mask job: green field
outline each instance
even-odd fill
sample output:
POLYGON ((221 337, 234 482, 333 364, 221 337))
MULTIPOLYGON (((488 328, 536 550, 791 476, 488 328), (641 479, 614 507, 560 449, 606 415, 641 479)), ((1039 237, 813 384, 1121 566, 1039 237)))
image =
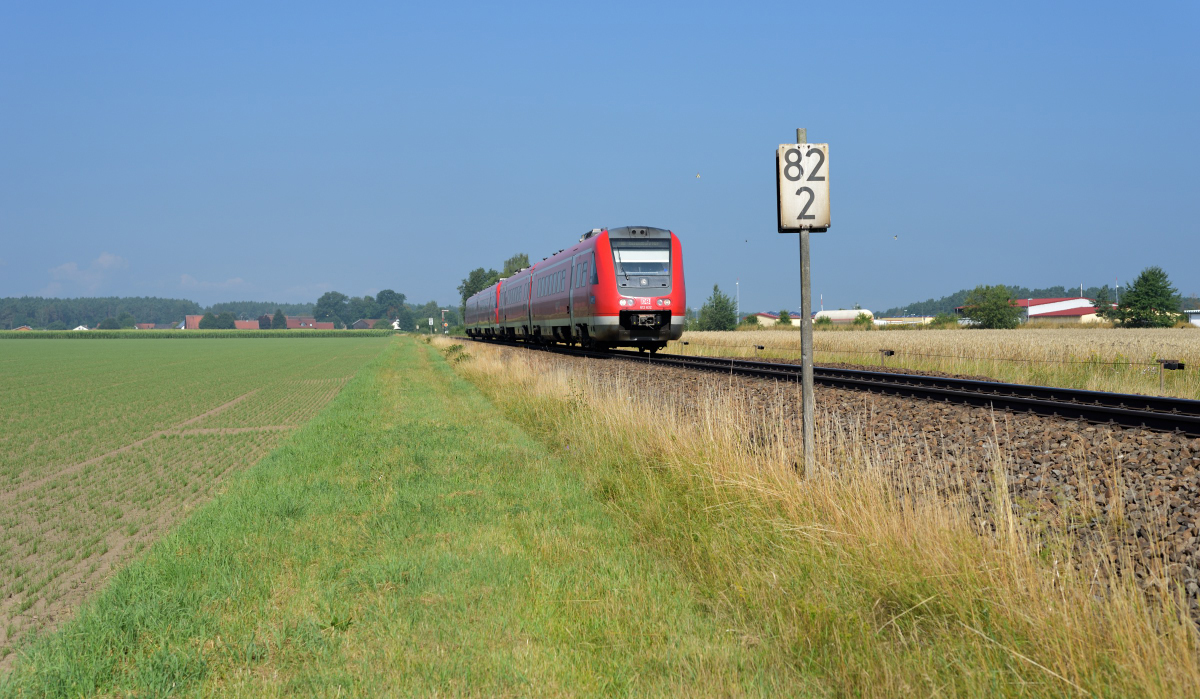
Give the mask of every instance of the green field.
POLYGON ((674 562, 648 550, 593 494, 586 479, 521 430, 453 371, 432 346, 398 339, 313 420, 253 469, 227 480, 227 489, 124 570, 66 627, 34 643, 0 687, 0 694, 192 693, 361 695, 458 693, 514 695, 610 692, 765 693, 800 684, 776 654, 745 642, 734 621, 712 612, 674 562))
POLYGON ((385 348, 387 338, 284 340, 246 339, 236 341, 196 339, 185 342, 65 342, 46 340, 0 343, 0 517, 0 664, 29 633, 54 625, 106 578, 194 507, 210 498, 226 477, 257 461, 321 409, 365 362, 385 348))
MULTIPOLYGON (((746 449, 745 434, 759 428, 716 396, 672 413, 666 391, 637 394, 637 375, 590 382, 539 354, 397 336, 380 340, 299 342, 215 341, 185 357, 123 354, 121 346, 193 346, 197 343, 57 343, 57 347, 97 347, 108 356, 51 349, 19 359, 51 377, 50 365, 82 378, 108 367, 110 389, 127 391, 105 405, 115 425, 141 392, 124 384, 190 359, 197 392, 213 393, 186 411, 167 398, 139 414, 139 435, 164 433, 125 452, 97 445, 81 475, 115 458, 110 477, 68 479, 44 493, 73 503, 70 516, 98 504, 87 528, 117 527, 143 510, 124 490, 143 482, 180 484, 151 491, 172 515, 110 566, 114 573, 57 630, 21 636, 0 684, 0 696, 397 696, 729 695, 1196 696, 1200 681, 1194 627, 1148 606, 1133 586, 1098 594, 1091 577, 1032 554, 1014 534, 982 534, 973 515, 932 499, 899 500, 845 450, 804 482, 784 455, 746 449), (174 458, 173 441, 194 441, 204 459, 174 458), (277 439, 259 452, 213 438, 277 439), (188 463, 248 463, 269 450, 255 465, 189 470, 188 463), (308 387, 312 399, 287 400, 287 386, 308 387)), ((45 424, 66 401, 38 403, 45 424)), ((12 583, 29 586, 35 577, 22 573, 12 583)), ((23 411, 4 414, 15 425, 23 411)))

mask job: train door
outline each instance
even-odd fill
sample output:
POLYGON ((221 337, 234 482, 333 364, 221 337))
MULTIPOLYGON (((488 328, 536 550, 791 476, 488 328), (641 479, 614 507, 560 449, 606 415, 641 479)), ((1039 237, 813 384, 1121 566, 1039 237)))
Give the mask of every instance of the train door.
POLYGON ((577 330, 575 324, 575 311, 576 305, 575 301, 576 283, 581 262, 581 255, 572 256, 571 265, 570 281, 568 285, 568 311, 569 323, 566 336, 569 340, 576 335, 577 330))
POLYGON ((577 326, 589 324, 592 313, 592 305, 590 295, 591 290, 590 285, 594 256, 593 251, 587 251, 576 255, 573 259, 573 267, 570 286, 572 333, 580 336, 580 340, 586 340, 585 332, 577 326))

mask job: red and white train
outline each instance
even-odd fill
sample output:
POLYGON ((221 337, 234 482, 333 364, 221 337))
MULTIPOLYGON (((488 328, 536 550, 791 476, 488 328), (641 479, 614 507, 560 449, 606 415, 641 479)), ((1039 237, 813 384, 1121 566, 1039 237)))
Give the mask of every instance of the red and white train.
POLYGON ((681 246, 678 237, 669 230, 649 227, 626 227, 611 229, 594 229, 583 235, 575 245, 528 267, 468 298, 464 315, 467 333, 472 337, 572 344, 601 348, 629 346, 656 351, 682 335, 686 305, 681 246))

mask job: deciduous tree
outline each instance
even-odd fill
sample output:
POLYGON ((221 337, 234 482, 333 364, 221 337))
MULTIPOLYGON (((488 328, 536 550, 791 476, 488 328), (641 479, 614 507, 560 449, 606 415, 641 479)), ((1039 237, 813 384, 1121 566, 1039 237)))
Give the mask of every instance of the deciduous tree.
POLYGON ((988 286, 982 285, 972 290, 966 300, 963 311, 965 316, 974 322, 975 327, 995 329, 1009 329, 1018 327, 1022 312, 1020 308, 1012 303, 1012 299, 1009 289, 1003 285, 988 286))
POLYGON ((1114 314, 1114 320, 1124 327, 1170 327, 1182 319, 1178 290, 1172 286, 1166 273, 1162 268, 1154 266, 1143 270, 1127 290, 1114 314))
POLYGON ((733 330, 736 326, 737 316, 736 304, 731 298, 720 290, 718 285, 714 285, 713 292, 700 309, 699 330, 733 330))
POLYGON ((787 309, 782 309, 779 313, 779 317, 776 324, 781 325, 790 326, 792 325, 792 321, 790 313, 787 309))

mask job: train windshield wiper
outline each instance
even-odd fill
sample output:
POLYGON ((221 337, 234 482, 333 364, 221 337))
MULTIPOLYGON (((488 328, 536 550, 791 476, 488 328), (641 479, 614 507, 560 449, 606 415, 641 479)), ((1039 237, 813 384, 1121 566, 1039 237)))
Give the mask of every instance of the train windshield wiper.
POLYGON ((629 276, 624 266, 621 256, 620 248, 615 248, 614 251, 615 252, 617 261, 621 268, 621 270, 624 275, 626 280, 629 281, 629 276))

